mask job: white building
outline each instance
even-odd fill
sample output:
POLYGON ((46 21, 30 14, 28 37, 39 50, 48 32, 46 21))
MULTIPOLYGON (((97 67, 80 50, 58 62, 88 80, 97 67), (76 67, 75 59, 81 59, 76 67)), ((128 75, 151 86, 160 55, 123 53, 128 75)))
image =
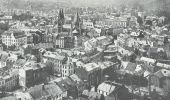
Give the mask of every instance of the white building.
POLYGON ((83 21, 83 26, 87 29, 93 29, 94 27, 93 22, 89 21, 83 21))
POLYGON ((66 77, 73 74, 74 73, 74 69, 72 64, 71 61, 70 57, 66 57, 65 55, 62 55, 57 52, 53 52, 47 51, 43 56, 43 61, 45 62, 49 61, 53 63, 54 63, 55 69, 54 70, 60 73, 61 73, 62 77, 66 77))
POLYGON ((102 83, 98 86, 97 91, 97 93, 102 94, 105 96, 108 96, 109 95, 115 90, 116 86, 114 86, 105 82, 103 83, 102 83))
POLYGON ((27 43, 27 37, 24 32, 18 31, 7 31, 3 33, 2 36, 2 43, 4 43, 7 47, 15 45, 18 50, 19 46, 27 43))

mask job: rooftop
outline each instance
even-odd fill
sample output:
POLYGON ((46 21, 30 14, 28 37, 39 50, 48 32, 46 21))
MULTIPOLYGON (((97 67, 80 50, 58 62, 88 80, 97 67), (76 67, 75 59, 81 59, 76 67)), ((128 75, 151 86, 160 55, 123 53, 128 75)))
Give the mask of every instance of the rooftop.
POLYGON ((86 69, 86 71, 92 71, 96 69, 100 68, 98 64, 94 63, 89 63, 85 65, 82 67, 86 69))
POLYGON ((98 90, 105 91, 103 92, 112 93, 115 89, 117 87, 110 84, 108 84, 104 82, 105 83, 101 83, 98 87, 98 90))
POLYGON ((64 60, 65 56, 62 55, 57 52, 52 52, 48 51, 42 56, 46 57, 59 60, 64 60))

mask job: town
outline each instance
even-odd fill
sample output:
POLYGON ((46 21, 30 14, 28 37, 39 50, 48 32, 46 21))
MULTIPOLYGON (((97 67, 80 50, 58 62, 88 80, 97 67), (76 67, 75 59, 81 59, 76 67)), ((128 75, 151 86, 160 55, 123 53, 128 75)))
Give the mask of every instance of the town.
MULTIPOLYGON (((50 7, 46 1, 43 8, 34 9, 36 4, 32 1, 28 0, 18 0, 24 2, 23 8, 10 9, 10 2, 7 0, 1 0, 3 4, 0 7, 0 100, 170 100, 170 23, 169 25, 170 17, 163 14, 157 15, 154 13, 144 10, 138 1, 135 2, 133 6, 124 5, 122 4, 118 6, 82 7, 68 7, 71 3, 60 0, 50 5, 55 5, 55 8, 50 7), (51 10, 47 10, 48 6, 51 10)), ((163 7, 163 10, 166 9, 166 3, 164 4, 158 6, 163 7)), ((16 2, 14 4, 18 6, 16 2)))

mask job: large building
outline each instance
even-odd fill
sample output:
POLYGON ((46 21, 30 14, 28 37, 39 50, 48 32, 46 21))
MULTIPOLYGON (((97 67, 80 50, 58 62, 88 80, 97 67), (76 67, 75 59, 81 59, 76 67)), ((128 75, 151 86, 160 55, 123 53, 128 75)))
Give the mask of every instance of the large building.
POLYGON ((4 43, 7 47, 14 46, 18 49, 20 45, 28 44, 27 43, 27 37, 24 32, 19 31, 15 31, 11 30, 9 31, 7 31, 2 34, 2 43, 4 43))
POLYGON ((62 77, 66 77, 72 75, 74 72, 74 67, 72 63, 71 62, 71 58, 66 56, 66 54, 63 55, 57 52, 52 52, 48 51, 43 54, 43 59, 44 63, 49 62, 55 63, 54 64, 54 71, 59 74, 61 74, 62 77))
POLYGON ((18 87, 19 86, 18 81, 19 77, 18 72, 17 70, 12 69, 12 71, 0 71, 0 91, 10 91, 18 87))
POLYGON ((64 32, 62 33, 57 35, 54 43, 56 44, 54 45, 56 49, 57 48, 73 48, 74 46, 74 38, 72 36, 71 37, 69 33, 64 32))
POLYGON ((19 69, 19 82, 20 86, 22 86, 24 88, 30 87, 36 85, 36 84, 40 84, 41 82, 45 82, 47 78, 47 67, 43 64, 32 62, 27 62, 23 67, 19 69))
POLYGON ((97 85, 101 83, 101 69, 99 65, 95 63, 89 63, 81 66, 77 66, 77 68, 75 68, 75 72, 78 77, 80 77, 80 79, 84 81, 85 83, 86 81, 89 86, 93 86, 97 85))

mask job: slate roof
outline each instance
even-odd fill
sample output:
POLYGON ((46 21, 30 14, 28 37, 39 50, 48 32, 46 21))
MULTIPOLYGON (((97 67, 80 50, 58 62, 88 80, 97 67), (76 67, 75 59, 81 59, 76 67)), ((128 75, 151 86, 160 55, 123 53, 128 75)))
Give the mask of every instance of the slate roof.
POLYGON ((43 85, 41 84, 42 85, 38 85, 34 87, 30 88, 29 92, 33 98, 35 100, 41 100, 42 96, 43 97, 49 96, 49 93, 43 89, 43 85))

